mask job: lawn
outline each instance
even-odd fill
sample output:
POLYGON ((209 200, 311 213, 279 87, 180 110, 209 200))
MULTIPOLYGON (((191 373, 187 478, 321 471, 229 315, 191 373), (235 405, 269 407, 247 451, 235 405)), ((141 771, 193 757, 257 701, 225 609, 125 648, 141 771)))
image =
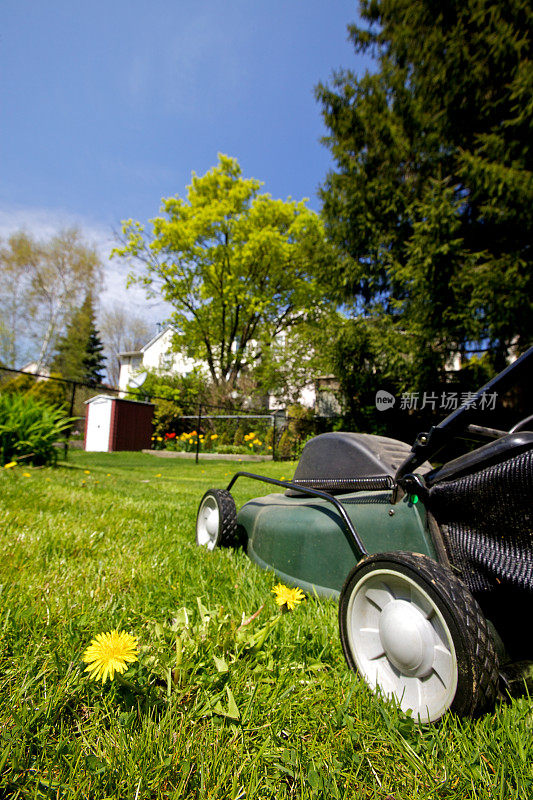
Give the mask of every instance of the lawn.
MULTIPOLYGON (((16 468, 1 471, 0 606, 0 797, 11 798, 224 798, 372 798, 390 800, 453 798, 530 799, 533 795, 533 702, 526 697, 504 704, 478 721, 461 721, 449 715, 436 725, 421 728, 370 694, 357 677, 346 669, 337 635, 336 602, 308 598, 289 613, 278 615, 271 589, 277 580, 250 563, 242 552, 198 550, 194 542, 194 523, 199 500, 207 487, 224 487, 238 464, 219 462, 194 463, 139 454, 90 454, 75 452, 57 469, 16 468), (100 683, 88 677, 81 657, 95 635, 117 628, 138 637, 141 654, 122 679, 100 683)), ((291 463, 255 463, 252 470, 278 478, 292 476, 291 463)), ((242 481, 235 486, 236 505, 264 490, 261 484, 242 481)))

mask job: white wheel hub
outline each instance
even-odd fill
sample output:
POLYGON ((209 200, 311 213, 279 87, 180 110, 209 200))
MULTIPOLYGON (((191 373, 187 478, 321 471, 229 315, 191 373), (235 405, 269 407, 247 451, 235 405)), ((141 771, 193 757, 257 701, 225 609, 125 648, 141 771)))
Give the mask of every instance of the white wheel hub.
POLYGON ((204 499, 198 512, 196 536, 198 545, 205 546, 212 551, 216 545, 220 522, 220 518, 218 506, 214 497, 208 497, 204 499))
POLYGON ((385 696, 395 698, 403 711, 411 710, 421 722, 436 720, 448 709, 453 701, 457 687, 457 660, 451 633, 437 604, 415 580, 391 569, 377 569, 366 574, 356 583, 349 598, 347 614, 347 633, 348 643, 359 671, 371 688, 380 690, 385 696))
POLYGON ((434 641, 433 632, 431 625, 418 608, 403 600, 393 600, 387 604, 383 610, 379 620, 379 635, 386 655, 393 665, 404 674, 422 677, 430 673, 432 668, 434 641))

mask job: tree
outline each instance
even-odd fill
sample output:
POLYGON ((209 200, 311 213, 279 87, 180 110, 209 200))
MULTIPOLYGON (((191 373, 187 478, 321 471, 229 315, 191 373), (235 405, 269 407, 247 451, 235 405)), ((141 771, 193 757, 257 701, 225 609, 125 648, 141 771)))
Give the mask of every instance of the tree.
POLYGON ((63 336, 59 338, 56 348, 57 352, 52 363, 52 367, 60 372, 64 377, 93 385, 98 385, 102 383, 105 358, 102 354, 103 346, 96 328, 92 296, 89 292, 81 307, 73 311, 63 336))
POLYGON ((320 326, 315 322, 302 324, 271 341, 263 343, 261 347, 261 358, 254 368, 254 375, 256 386, 255 393, 261 395, 270 395, 282 402, 297 403, 305 387, 312 386, 318 376, 331 371, 332 343, 337 338, 337 332, 343 325, 343 319, 334 309, 322 313, 320 326))
POLYGON ((7 243, 0 246, 0 357, 6 366, 15 368, 29 352, 30 342, 25 335, 35 312, 35 302, 31 290, 31 277, 35 272, 40 255, 31 239, 23 232, 13 233, 8 239, 7 243))
POLYGON ((104 308, 100 316, 100 329, 107 358, 107 370, 108 378, 112 386, 118 386, 120 371, 120 363, 119 354, 128 351, 136 351, 150 339, 151 331, 150 325, 139 316, 133 313, 121 303, 116 302, 104 308))
POLYGON ((27 357, 32 356, 37 362, 37 371, 48 362, 54 341, 63 328, 66 320, 88 291, 95 291, 100 287, 102 279, 102 266, 95 248, 83 242, 80 232, 76 229, 69 229, 56 234, 47 241, 41 242, 22 231, 12 235, 0 251, 0 310, 1 314, 0 337, 1 356, 11 367, 16 365, 22 352, 27 357))
POLYGON ((79 230, 69 229, 53 237, 43 249, 43 256, 39 261, 32 277, 32 292, 39 299, 37 320, 39 328, 41 341, 38 362, 39 366, 47 361, 52 345, 65 320, 72 312, 80 298, 86 293, 95 291, 101 283, 102 277, 101 263, 95 248, 86 245, 82 242, 79 230))
POLYGON ((396 348, 403 350, 412 385, 442 375, 449 352, 490 349, 495 369, 502 365, 511 348, 523 351, 533 339, 531 234, 533 226, 532 106, 531 5, 524 0, 445 0, 437 4, 429 0, 361 0, 361 16, 369 27, 348 26, 356 51, 374 54, 379 69, 360 78, 347 71, 336 73, 331 87, 320 85, 316 90, 330 134, 325 140, 337 162, 322 188, 323 211, 328 231, 343 253, 332 276, 335 296, 354 301, 366 316, 389 319, 396 329, 396 348))
POLYGON ((175 347, 206 363, 214 386, 232 390, 241 371, 250 368, 261 359, 261 343, 272 341, 281 332, 317 318, 326 304, 320 297, 316 274, 330 267, 331 255, 319 216, 307 208, 304 202, 273 200, 269 194, 259 194, 260 182, 254 179, 244 179, 236 159, 220 155, 218 165, 201 177, 193 173, 186 200, 176 197, 163 200, 162 215, 152 221, 152 232, 148 235, 140 223, 130 220, 123 225, 123 245, 114 252, 144 265, 144 271, 131 276, 131 280, 142 283, 151 297, 161 294, 175 309, 171 319, 176 330, 175 347))

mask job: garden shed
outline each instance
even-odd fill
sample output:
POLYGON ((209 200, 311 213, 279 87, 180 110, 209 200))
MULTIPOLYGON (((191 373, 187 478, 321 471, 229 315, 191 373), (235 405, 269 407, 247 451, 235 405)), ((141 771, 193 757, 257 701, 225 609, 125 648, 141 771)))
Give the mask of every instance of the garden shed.
POLYGON ((109 452, 116 451, 139 451, 150 447, 152 431, 152 420, 154 408, 153 403, 128 400, 107 395, 98 395, 86 401, 87 409, 85 428, 85 451, 109 452))

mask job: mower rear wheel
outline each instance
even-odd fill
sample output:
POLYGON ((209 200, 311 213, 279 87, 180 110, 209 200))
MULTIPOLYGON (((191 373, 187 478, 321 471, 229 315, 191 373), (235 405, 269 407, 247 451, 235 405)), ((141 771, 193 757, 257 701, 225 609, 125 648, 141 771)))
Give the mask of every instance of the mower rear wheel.
POLYGON ((211 489, 206 492, 201 500, 197 515, 196 526, 196 545, 207 547, 211 551, 216 547, 226 547, 235 546, 237 542, 237 531, 236 508, 233 497, 227 490, 211 489))
POLYGON ((414 718, 421 722, 435 722, 448 710, 463 716, 473 716, 494 702, 499 680, 497 654, 482 611, 467 587, 447 568, 424 555, 405 552, 393 552, 367 556, 350 572, 341 592, 339 608, 340 635, 345 657, 349 666, 360 674, 371 689, 397 701, 403 711, 411 710, 414 718))

